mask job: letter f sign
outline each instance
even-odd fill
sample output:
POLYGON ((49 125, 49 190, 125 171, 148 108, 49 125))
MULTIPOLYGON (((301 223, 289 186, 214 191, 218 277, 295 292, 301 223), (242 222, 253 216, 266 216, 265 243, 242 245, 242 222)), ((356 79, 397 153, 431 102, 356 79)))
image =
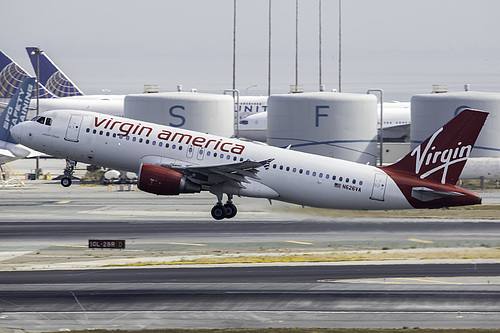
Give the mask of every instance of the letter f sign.
POLYGON ((324 106, 318 105, 316 106, 315 117, 315 127, 319 127, 319 118, 322 117, 328 117, 328 114, 322 113, 320 113, 320 109, 329 109, 329 106, 324 106))

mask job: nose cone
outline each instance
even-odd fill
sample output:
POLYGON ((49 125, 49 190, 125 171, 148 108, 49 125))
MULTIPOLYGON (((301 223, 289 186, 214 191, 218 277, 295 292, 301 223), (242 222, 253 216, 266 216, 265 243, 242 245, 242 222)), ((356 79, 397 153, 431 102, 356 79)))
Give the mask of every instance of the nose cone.
POLYGON ((21 141, 22 136, 23 128, 24 127, 22 123, 20 123, 11 128, 10 132, 15 141, 16 141, 19 143, 21 143, 22 139, 21 141))

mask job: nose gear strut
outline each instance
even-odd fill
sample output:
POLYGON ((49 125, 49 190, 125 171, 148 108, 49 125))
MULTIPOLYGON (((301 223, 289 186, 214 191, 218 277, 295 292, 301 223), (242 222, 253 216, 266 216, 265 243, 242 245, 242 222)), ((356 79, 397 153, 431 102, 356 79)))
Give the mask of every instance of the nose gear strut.
POLYGON ((61 184, 63 187, 67 187, 71 186, 72 182, 72 180, 71 179, 74 173, 74 169, 76 166, 77 162, 72 160, 66 159, 66 166, 64 170, 64 176, 61 180, 61 184))

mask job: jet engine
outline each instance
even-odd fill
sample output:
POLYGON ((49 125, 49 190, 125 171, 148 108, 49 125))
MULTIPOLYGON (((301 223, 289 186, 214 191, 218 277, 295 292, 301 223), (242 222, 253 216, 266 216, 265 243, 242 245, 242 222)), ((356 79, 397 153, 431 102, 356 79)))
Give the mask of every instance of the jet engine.
POLYGON ((174 170, 153 164, 143 163, 140 168, 138 179, 138 188, 143 191, 159 195, 177 195, 181 193, 196 193, 201 191, 201 185, 195 183, 186 178, 182 173, 174 170))

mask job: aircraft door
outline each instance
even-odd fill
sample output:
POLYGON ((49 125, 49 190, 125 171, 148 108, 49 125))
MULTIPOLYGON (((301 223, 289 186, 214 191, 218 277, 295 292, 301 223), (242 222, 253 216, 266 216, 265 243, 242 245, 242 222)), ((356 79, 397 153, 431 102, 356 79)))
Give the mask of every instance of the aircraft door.
POLYGON ((83 116, 77 115, 71 115, 68 124, 68 126, 66 131, 65 140, 69 141, 78 142, 79 140, 79 133, 81 125, 83 118, 83 116))
POLYGON ((370 198, 371 199, 373 200, 384 201, 385 193, 386 189, 387 175, 385 174, 379 173, 375 173, 375 176, 372 191, 370 198))

